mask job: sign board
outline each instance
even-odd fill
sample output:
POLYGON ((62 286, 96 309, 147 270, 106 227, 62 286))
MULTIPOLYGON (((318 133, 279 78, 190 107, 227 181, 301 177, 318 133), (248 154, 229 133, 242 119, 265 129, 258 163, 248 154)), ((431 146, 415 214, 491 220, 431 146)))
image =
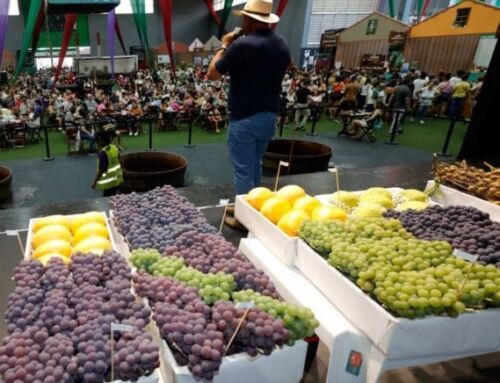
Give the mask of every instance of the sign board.
POLYGON ((402 32, 398 31, 391 31, 389 35, 389 43, 390 45, 395 44, 402 44, 404 45, 406 41, 408 32, 406 31, 402 32))
POLYGON ((362 69, 381 70, 385 69, 386 56, 381 54, 364 54, 361 59, 360 66, 362 69))
POLYGON ((340 34, 344 29, 333 29, 331 30, 327 30, 321 35, 320 48, 320 53, 326 53, 330 52, 336 48, 337 46, 340 34))
POLYGON ((158 55, 158 64, 168 64, 170 63, 170 59, 169 55, 158 55))
POLYGON ((132 55, 137 55, 139 61, 144 61, 145 59, 145 47, 143 46, 130 46, 129 51, 131 56, 132 55))
POLYGON ((107 12, 111 10, 120 4, 120 0, 48 0, 48 13, 55 13, 59 14, 72 13, 98 13, 107 12))

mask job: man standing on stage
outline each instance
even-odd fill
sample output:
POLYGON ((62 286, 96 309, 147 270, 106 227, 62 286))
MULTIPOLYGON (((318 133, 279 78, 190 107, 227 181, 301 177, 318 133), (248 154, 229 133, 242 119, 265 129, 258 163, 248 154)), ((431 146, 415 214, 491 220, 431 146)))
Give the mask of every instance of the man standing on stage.
POLYGON ((231 115, 228 134, 228 148, 234 171, 234 186, 237 194, 244 194, 261 184, 261 162, 267 146, 275 131, 281 88, 281 82, 290 63, 290 51, 285 40, 271 29, 271 25, 278 23, 279 17, 272 13, 273 4, 272 0, 249 0, 242 11, 234 11, 235 15, 243 16, 241 33, 233 32, 224 36, 222 40, 223 44, 211 62, 208 74, 209 80, 218 80, 224 74, 230 74, 229 108, 231 115))

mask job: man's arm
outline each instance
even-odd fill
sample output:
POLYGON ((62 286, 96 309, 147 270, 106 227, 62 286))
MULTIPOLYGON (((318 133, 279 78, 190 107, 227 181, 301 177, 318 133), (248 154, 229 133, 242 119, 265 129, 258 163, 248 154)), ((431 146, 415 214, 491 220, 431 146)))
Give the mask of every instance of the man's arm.
POLYGON ((222 77, 222 73, 218 72, 216 65, 222 58, 226 49, 235 41, 236 37, 234 33, 235 32, 231 32, 227 34, 222 38, 222 45, 220 49, 216 53, 209 66, 207 74, 207 78, 213 81, 218 80, 222 77))

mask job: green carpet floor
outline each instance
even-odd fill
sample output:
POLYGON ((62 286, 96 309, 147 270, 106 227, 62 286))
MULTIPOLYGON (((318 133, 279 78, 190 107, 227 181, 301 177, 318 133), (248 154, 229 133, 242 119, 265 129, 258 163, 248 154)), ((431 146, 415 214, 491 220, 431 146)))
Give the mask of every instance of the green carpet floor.
MULTIPOLYGON (((431 120, 423 124, 408 122, 404 125, 404 133, 395 137, 396 141, 402 145, 421 150, 429 153, 440 152, 447 133, 449 122, 441 120, 431 120)), ((0 162, 25 159, 45 158, 45 144, 42 142, 37 144, 31 144, 22 148, 8 148, 0 151, 0 162)), ((159 132, 153 131, 153 148, 158 149, 186 145, 188 137, 188 128, 184 126, 177 131, 159 132)), ((49 138, 51 156, 59 157, 68 155, 68 149, 64 135, 57 131, 49 131, 49 138)), ((221 143, 226 141, 225 131, 219 134, 209 133, 198 127, 194 127, 192 141, 196 145, 208 143, 221 143)), ((126 150, 138 150, 148 148, 148 141, 147 126, 144 126, 144 133, 137 137, 124 136, 122 144, 126 150)), ((458 122, 450 143, 448 152, 454 155, 458 153, 468 126, 458 122)), ((324 118, 316 125, 316 131, 320 135, 316 138, 321 142, 321 135, 334 135, 341 129, 341 124, 324 118)), ((290 127, 284 129, 284 137, 301 137, 308 138, 305 132, 296 132, 290 127)), ((389 139, 387 126, 375 133, 379 141, 385 141, 389 139)), ((310 131, 311 123, 306 127, 310 131)))

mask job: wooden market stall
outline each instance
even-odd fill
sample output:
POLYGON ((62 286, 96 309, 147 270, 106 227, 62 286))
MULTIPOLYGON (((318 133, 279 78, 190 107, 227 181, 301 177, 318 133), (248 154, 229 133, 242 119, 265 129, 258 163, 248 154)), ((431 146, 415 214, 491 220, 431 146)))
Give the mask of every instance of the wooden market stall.
POLYGON ((483 39, 491 39, 498 29, 500 22, 500 8, 474 0, 465 0, 434 15, 411 27, 409 33, 409 37, 405 49, 405 59, 412 63, 416 63, 419 69, 431 73, 436 73, 442 70, 453 72, 461 69, 468 70, 474 65, 474 59, 480 43, 483 39))
POLYGON ((335 60, 341 63, 344 68, 355 68, 359 66, 364 55, 387 55, 389 48, 389 38, 392 32, 406 32, 409 27, 405 24, 384 14, 378 12, 374 12, 351 26, 340 33, 335 60))

